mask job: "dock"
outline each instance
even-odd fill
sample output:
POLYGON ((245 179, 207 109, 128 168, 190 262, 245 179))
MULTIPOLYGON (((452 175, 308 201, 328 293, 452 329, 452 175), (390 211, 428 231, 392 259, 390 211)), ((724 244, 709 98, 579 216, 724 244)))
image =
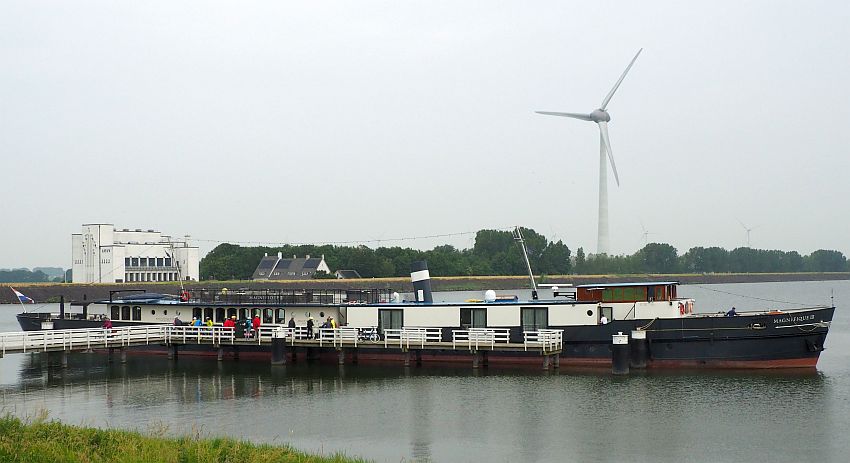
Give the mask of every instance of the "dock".
POLYGON ((420 364, 422 352, 433 351, 449 352, 456 355, 469 355, 473 369, 488 365, 489 352, 511 353, 539 355, 543 369, 560 367, 559 357, 563 349, 563 330, 543 329, 523 332, 523 343, 510 342, 508 329, 486 328, 452 329, 450 339, 442 328, 407 327, 383 330, 383 335, 379 337, 375 328, 360 328, 348 327, 316 329, 312 334, 305 327, 293 328, 273 325, 265 326, 247 336, 238 336, 233 328, 199 326, 176 326, 159 324, 123 327, 9 332, 0 333, 0 359, 8 354, 38 352, 61 353, 63 367, 67 365, 67 353, 107 349, 110 355, 117 350, 125 363, 127 350, 152 346, 167 346, 169 358, 177 358, 180 346, 205 345, 218 352, 218 360, 223 360, 226 346, 237 352, 240 346, 261 346, 271 352, 271 365, 284 365, 295 358, 297 348, 309 352, 333 351, 337 353, 339 364, 345 364, 346 354, 356 363, 359 353, 365 351, 401 352, 405 366, 413 362, 420 364))

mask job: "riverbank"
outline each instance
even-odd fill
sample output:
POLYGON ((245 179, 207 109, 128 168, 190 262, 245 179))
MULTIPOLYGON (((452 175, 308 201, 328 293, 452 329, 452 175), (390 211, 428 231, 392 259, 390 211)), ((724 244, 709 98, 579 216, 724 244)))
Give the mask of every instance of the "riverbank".
POLYGON ((202 438, 200 434, 175 438, 166 438, 167 426, 147 436, 137 432, 117 430, 106 430, 66 425, 59 422, 41 419, 25 422, 11 415, 0 418, 0 462, 117 462, 122 463, 177 462, 185 463, 194 462, 250 462, 265 463, 280 462, 317 463, 334 462, 338 463, 363 462, 367 460, 349 458, 342 455, 320 456, 309 455, 286 446, 256 445, 227 438, 202 438))
MULTIPOLYGON (((627 275, 558 275, 536 276, 537 283, 572 285, 602 283, 650 281, 677 281, 683 284, 714 284, 737 283, 850 280, 850 272, 829 273, 775 273, 717 274, 649 274, 627 275)), ((126 284, 106 283, 101 284, 23 283, 16 284, 0 283, 0 303, 18 303, 16 297, 9 288, 13 287, 39 302, 58 302, 60 296, 64 296, 67 301, 75 301, 108 299, 110 291, 132 289, 144 289, 150 292, 180 294, 181 284, 174 282, 157 283, 130 283, 126 284)), ((295 289, 390 289, 401 292, 411 292, 412 288, 409 278, 371 278, 342 280, 333 279, 278 281, 221 281, 183 282, 186 289, 210 288, 295 289)), ((435 277, 431 279, 433 291, 450 291, 505 290, 529 287, 528 276, 473 276, 469 277, 435 277)))

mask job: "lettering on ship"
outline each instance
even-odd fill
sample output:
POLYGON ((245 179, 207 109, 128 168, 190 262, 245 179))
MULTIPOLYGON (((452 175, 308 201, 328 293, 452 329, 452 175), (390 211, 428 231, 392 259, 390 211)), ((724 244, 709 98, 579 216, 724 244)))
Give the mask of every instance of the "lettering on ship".
POLYGON ((799 323, 803 322, 814 321, 816 315, 812 314, 811 315, 793 316, 778 317, 773 319, 774 325, 783 324, 799 323))

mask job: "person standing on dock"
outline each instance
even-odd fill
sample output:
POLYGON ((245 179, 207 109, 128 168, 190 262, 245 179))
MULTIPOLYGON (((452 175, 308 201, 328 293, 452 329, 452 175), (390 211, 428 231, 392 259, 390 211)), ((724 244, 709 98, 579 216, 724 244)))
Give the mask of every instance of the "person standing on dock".
POLYGON ((234 329, 236 324, 235 323, 235 315, 230 318, 226 319, 223 323, 223 327, 226 328, 230 329, 234 329))
POLYGON ((309 339, 313 339, 314 324, 314 320, 312 316, 311 315, 308 319, 307 324, 307 338, 309 339))
POLYGON ((288 323, 288 327, 293 329, 296 328, 296 323, 293 316, 292 315, 288 323))
POLYGON ((111 318, 106 317, 103 322, 102 324, 102 328, 105 329, 112 329, 113 327, 113 325, 110 319, 111 318))
POLYGON ((259 329, 261 325, 261 319, 259 315, 260 314, 255 314, 253 319, 252 322, 252 328, 254 332, 255 336, 259 337, 259 329))

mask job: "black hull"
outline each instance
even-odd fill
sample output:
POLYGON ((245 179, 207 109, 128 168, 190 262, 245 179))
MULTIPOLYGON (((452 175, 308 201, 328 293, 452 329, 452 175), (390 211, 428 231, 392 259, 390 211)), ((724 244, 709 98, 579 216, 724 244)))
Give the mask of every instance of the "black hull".
MULTIPOLYGON (((606 325, 572 326, 553 326, 549 328, 564 329, 564 347, 561 357, 561 364, 583 366, 610 366, 612 337, 619 332, 630 334, 632 330, 643 328, 646 333, 649 354, 647 366, 654 368, 684 368, 697 367, 720 368, 814 368, 825 343, 834 308, 820 308, 805 311, 733 317, 698 316, 669 319, 614 321, 606 325)), ((532 354, 491 352, 489 356, 492 363, 540 363, 540 354, 532 354)), ((469 354, 457 351, 422 351, 422 361, 469 362, 469 354)), ((77 319, 52 319, 54 329, 92 328, 101 327, 101 321, 77 319)), ((358 360, 394 360, 403 358, 405 354, 394 350, 380 351, 360 352, 358 360)), ((40 330, 42 320, 35 314, 19 314, 18 319, 23 331, 40 330)), ((239 346, 240 352, 266 357, 270 355, 270 346, 239 346)), ((216 354, 218 350, 208 346, 180 346, 187 353, 216 354)), ((522 327, 513 327, 511 331, 511 342, 522 343, 522 327)), ((331 349, 314 349, 319 354, 337 360, 336 353, 331 349)), ((443 328, 443 339, 451 341, 451 333, 456 327, 443 328)), ((139 322, 113 321, 113 326, 139 325, 139 322)), ((151 346, 154 350, 164 352, 165 348, 151 346)))

